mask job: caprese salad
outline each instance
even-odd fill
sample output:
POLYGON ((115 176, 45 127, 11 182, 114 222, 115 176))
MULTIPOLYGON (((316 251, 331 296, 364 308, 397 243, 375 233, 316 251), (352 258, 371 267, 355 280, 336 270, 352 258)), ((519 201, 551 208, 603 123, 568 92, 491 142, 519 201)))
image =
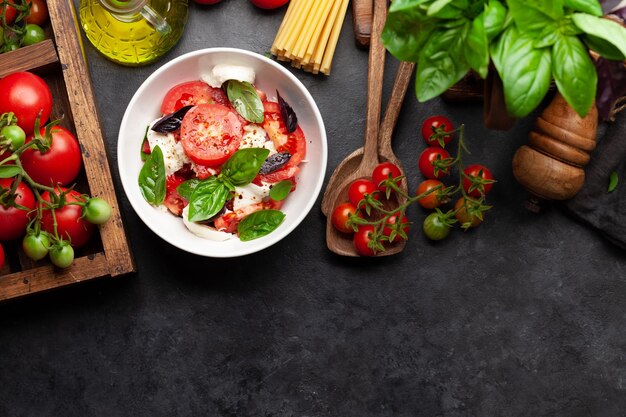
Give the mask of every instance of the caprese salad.
POLYGON ((148 125, 141 149, 141 157, 144 162, 138 181, 144 199, 149 203, 180 217, 189 231, 203 238, 220 241, 236 238, 246 241, 268 235, 281 224, 285 216, 280 210, 284 200, 297 187, 295 178, 306 155, 306 138, 298 123, 296 113, 276 90, 276 97, 270 97, 254 87, 255 73, 251 68, 229 65, 217 65, 201 75, 201 80, 185 82, 174 86, 166 93, 160 108, 161 116, 148 125))

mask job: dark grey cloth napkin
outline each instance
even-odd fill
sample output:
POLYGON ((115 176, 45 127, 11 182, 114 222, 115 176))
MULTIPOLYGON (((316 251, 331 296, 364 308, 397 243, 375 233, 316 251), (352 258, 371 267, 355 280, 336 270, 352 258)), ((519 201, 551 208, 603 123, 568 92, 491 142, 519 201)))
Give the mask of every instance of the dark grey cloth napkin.
POLYGON ((586 176, 585 185, 579 193, 572 199, 564 203, 564 207, 576 218, 599 230, 603 235, 615 244, 626 250, 626 110, 617 116, 615 122, 608 124, 601 124, 598 133, 599 144, 592 155, 591 163, 585 168, 586 176), (617 188, 613 192, 607 193, 611 172, 617 172, 619 179, 617 188))

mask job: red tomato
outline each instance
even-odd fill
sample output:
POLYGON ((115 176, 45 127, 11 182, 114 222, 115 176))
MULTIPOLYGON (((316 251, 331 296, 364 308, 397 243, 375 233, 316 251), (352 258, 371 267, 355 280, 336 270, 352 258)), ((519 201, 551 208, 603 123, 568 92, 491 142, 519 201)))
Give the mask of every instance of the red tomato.
POLYGON ((286 4, 290 0, 251 0, 252 3, 256 6, 263 9, 275 9, 280 7, 286 4))
POLYGON ((421 172, 426 178, 433 179, 444 177, 449 174, 450 167, 443 169, 439 169, 435 172, 435 162, 450 158, 450 154, 442 148, 432 146, 425 149, 420 155, 418 164, 421 172))
POLYGON ((371 237, 375 230, 374 226, 370 225, 364 225, 359 227, 357 232, 354 234, 353 241, 354 246, 357 252, 361 256, 375 256, 374 251, 368 247, 368 243, 372 240, 371 237))
MULTIPOLYGON (((82 207, 77 205, 67 205, 62 208, 54 210, 57 223, 57 230, 59 238, 70 241, 72 247, 76 248, 84 245, 88 241, 94 230, 94 225, 90 223, 82 217, 82 207)), ((54 235, 54 221, 51 210, 43 210, 42 221, 42 229, 54 235)), ((76 202, 83 201, 79 192, 72 190, 66 196, 66 202, 76 202)), ((42 195, 43 200, 50 202, 50 193, 46 191, 42 195)), ((68 189, 60 187, 64 191, 68 189)))
MULTIPOLYGON (((46 185, 55 185, 59 183, 63 185, 67 185, 74 181, 78 175, 82 166, 82 161, 80 145, 74 135, 68 130, 60 126, 56 126, 51 129, 51 142, 49 150, 43 153, 35 148, 29 148, 22 153, 21 160, 24 168, 34 181, 46 185)), ((45 133, 45 128, 41 128, 40 133, 43 137, 45 133)), ((27 141, 31 141, 34 137, 30 136, 27 141)))
POLYGON ((0 268, 1 270, 4 264, 5 256, 3 248, 1 244, 0 245, 0 268))
POLYGON ((48 10, 46 4, 44 0, 27 0, 31 4, 29 16, 25 19, 26 23, 39 25, 40 26, 46 22, 48 18, 48 10))
POLYGON ((26 72, 17 72, 8 75, 0 80, 0 114, 9 112, 13 112, 18 119, 18 125, 24 130, 27 135, 33 132, 36 118, 41 111, 40 124, 42 127, 50 116, 52 105, 52 96, 49 88, 44 80, 34 74, 26 72))
POLYGON ((346 233, 352 233, 355 231, 350 227, 346 225, 351 215, 356 213, 357 209, 355 205, 349 202, 344 203, 340 204, 334 209, 332 216, 332 222, 335 228, 341 232, 346 233))
MULTIPOLYGON (((0 15, 5 14, 6 23, 7 25, 11 25, 16 17, 17 13, 17 11, 14 7, 10 6, 0 5, 0 15)), ((14 4, 15 4, 15 0, 8 0, 9 3, 14 4)))
POLYGON ((278 210, 282 207, 283 201, 275 201, 271 200, 269 201, 250 205, 226 214, 214 220, 215 229, 229 233, 236 233, 239 222, 248 215, 260 210, 269 209, 274 209, 278 210))
MULTIPOLYGON (((25 232, 27 224, 30 220, 29 211, 24 210, 14 207, 5 207, 0 204, 0 241, 4 241, 16 239, 22 236, 25 232)), ((25 207, 31 210, 35 209, 36 203, 34 195, 30 188, 22 181, 17 187, 15 203, 25 207)), ((0 189, 10 189, 13 181, 12 177, 5 179, 0 179, 0 189)))
POLYGON ((187 179, 182 176, 175 173, 175 174, 168 176, 166 180, 166 196, 163 204, 174 214, 177 216, 181 216, 184 208, 188 203, 177 191, 176 188, 187 179))
POLYGON ((242 125, 236 113, 229 108, 218 104, 202 104, 193 108, 185 115, 181 127, 181 140, 183 148, 191 160, 198 164, 213 166, 222 164, 238 149, 243 133, 242 125))
POLYGON ((388 162, 377 165, 373 171, 372 177, 372 181, 378 186, 379 191, 384 192, 386 191, 386 187, 380 185, 381 182, 390 178, 396 178, 402 175, 400 170, 395 164, 388 162))
MULTIPOLYGON (((389 217, 390 218, 386 221, 386 225, 393 226, 398 222, 399 217, 399 213, 389 217)), ((406 226, 403 226, 402 229, 407 234, 409 230, 408 220, 407 216, 402 216, 401 220, 401 224, 406 224, 406 226)), ((389 237, 392 232, 392 228, 385 226, 383 229, 383 235, 389 237)), ((391 239, 391 243, 403 240, 402 236, 396 235, 392 241, 391 239)))
POLYGON ((254 179, 253 183, 260 186, 262 182, 271 184, 279 182, 288 179, 293 180, 295 176, 300 170, 300 168, 296 166, 286 166, 278 170, 265 175, 260 174, 254 179))
POLYGON ((209 104, 221 104, 226 106, 230 106, 229 100, 222 89, 214 88, 202 81, 189 81, 177 85, 171 88, 166 94, 161 106, 161 113, 166 114, 171 114, 183 107, 190 105, 209 104))
MULTIPOLYGON (((439 191, 435 191, 419 199, 418 201, 421 206, 427 209, 434 209, 440 206, 442 203, 438 196, 439 191)), ((440 191, 445 188, 444 184, 440 181, 432 179, 429 179, 424 181, 419 185, 417 190, 416 195, 420 195, 425 193, 436 187, 440 187, 440 191)))
POLYGON ((463 187, 468 195, 477 198, 487 194, 492 187, 493 177, 489 169, 482 165, 476 164, 475 165, 471 165, 465 168, 464 173, 467 176, 471 178, 469 179, 464 176, 463 181, 463 187), (470 180, 475 177, 474 181, 470 180), (489 182, 484 183, 485 180, 489 182))
POLYGON ((453 123, 446 117, 438 115, 426 119, 422 125, 422 136, 426 143, 430 146, 444 147, 453 139, 453 135, 446 135, 440 138, 443 142, 443 146, 439 140, 433 136, 437 133, 450 132, 455 129, 453 123))
POLYGON ((304 159, 306 152, 306 139, 299 125, 293 133, 288 133, 280 113, 280 107, 278 103, 272 102, 264 102, 265 115, 263 125, 264 129, 272 140, 278 152, 288 152, 292 155, 290 160, 288 161, 287 166, 296 166, 304 159))
POLYGON ((379 199, 379 194, 378 190, 376 186, 372 181, 365 179, 356 179, 350 186, 348 192, 348 196, 351 203, 357 207, 359 207, 359 202, 364 199, 366 195, 374 195, 375 198, 379 199))

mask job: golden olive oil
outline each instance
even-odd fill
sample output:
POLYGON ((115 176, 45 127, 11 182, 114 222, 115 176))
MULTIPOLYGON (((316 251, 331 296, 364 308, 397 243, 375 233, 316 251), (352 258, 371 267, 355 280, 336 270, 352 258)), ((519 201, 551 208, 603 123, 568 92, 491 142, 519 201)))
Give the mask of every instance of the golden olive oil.
POLYGON ((122 65, 135 66, 151 63, 164 54, 176 44, 182 35, 187 18, 188 7, 187 0, 81 0, 79 11, 81 24, 88 39, 99 52, 109 59, 122 65))

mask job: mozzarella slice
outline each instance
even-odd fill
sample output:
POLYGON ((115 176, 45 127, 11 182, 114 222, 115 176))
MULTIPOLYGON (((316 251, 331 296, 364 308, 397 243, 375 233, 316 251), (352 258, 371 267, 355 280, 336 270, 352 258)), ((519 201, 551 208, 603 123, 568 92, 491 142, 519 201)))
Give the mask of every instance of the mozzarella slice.
POLYGON ((189 221, 188 216, 189 206, 186 206, 182 212, 182 216, 183 222, 189 231, 195 235, 202 238, 209 240, 221 242, 235 238, 236 236, 235 234, 219 231, 213 227, 198 223, 189 221))
POLYGON ((269 196, 270 189, 269 185, 258 186, 251 183, 240 187, 236 187, 235 192, 235 196, 233 202, 233 209, 238 210, 251 205, 260 203, 269 196))
POLYGON ((181 143, 176 141, 174 135, 171 133, 160 133, 152 130, 151 128, 154 123, 153 121, 148 130, 147 138, 151 151, 158 145, 163 154, 165 167, 167 176, 171 175, 182 168, 184 164, 192 162, 185 153, 181 143))
POLYGON ((212 87, 220 89, 223 83, 229 80, 235 80, 247 82, 254 85, 255 77, 255 73, 253 69, 248 67, 235 65, 223 64, 218 64, 209 70, 201 72, 201 79, 212 87))

